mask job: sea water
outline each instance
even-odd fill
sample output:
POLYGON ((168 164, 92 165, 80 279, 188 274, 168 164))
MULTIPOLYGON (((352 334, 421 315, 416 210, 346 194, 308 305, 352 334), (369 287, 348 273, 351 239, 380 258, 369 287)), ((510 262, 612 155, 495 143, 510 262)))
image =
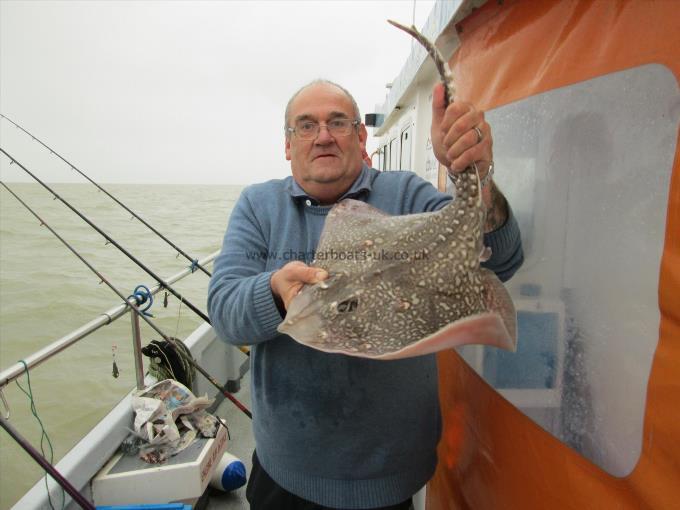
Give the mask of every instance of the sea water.
MULTIPOLYGON (((121 303, 120 299, 4 189, 0 187, 0 370, 6 368, 121 303)), ((36 409, 52 442, 55 463, 128 393, 135 383, 130 320, 127 315, 110 325, 103 327, 67 350, 31 370, 30 377, 36 409), (112 374, 113 353, 121 375, 115 379, 112 374)), ((220 248, 230 212, 241 191, 242 186, 160 185, 155 184, 125 185, 103 185, 111 193, 192 257, 200 259, 220 248)), ((89 262, 124 294, 129 295, 137 285, 154 286, 155 281, 38 184, 8 183, 10 187, 89 262)), ((163 279, 178 273, 190 263, 103 193, 91 184, 53 184, 52 188, 163 279)), ((9 508, 45 473, 5 432, 0 431, 0 509, 9 508)), ((158 293, 150 310, 157 325, 167 334, 183 338, 201 323, 200 318, 170 294, 167 309, 163 305, 163 293, 158 293)), ((29 399, 12 383, 3 391, 11 412, 10 422, 39 450, 41 434, 37 420, 31 415, 29 399)), ((206 314, 207 275, 197 272, 172 286, 206 314)), ((142 322, 143 345, 160 336, 142 322)), ((19 382, 27 388, 26 375, 19 382)))

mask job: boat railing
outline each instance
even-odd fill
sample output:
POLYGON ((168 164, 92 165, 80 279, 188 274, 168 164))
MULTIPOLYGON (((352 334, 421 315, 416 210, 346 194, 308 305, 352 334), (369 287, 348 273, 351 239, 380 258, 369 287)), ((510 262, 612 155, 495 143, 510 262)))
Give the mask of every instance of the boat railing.
MULTIPOLYGON (((141 305, 140 298, 133 296, 129 298, 127 303, 123 303, 104 312, 94 319, 48 345, 24 358, 23 362, 18 362, 0 372, 0 394, 7 385, 29 370, 72 346, 82 339, 88 336, 102 327, 110 324, 132 310, 130 303, 141 305)), ((131 313, 134 358, 135 362, 137 386, 139 390, 144 387, 144 376, 142 359, 139 320, 138 314, 131 313)), ((169 286, 195 272, 195 267, 189 267, 164 280, 169 286)), ((198 262, 203 267, 212 262, 220 252, 216 251, 198 262)), ((152 296, 164 289, 163 285, 159 284, 149 289, 152 296)))

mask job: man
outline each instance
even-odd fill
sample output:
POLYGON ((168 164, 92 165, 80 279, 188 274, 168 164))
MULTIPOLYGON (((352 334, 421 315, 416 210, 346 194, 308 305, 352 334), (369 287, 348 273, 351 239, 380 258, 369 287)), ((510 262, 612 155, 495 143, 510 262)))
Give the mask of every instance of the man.
MULTIPOLYGON (((394 361, 378 361, 320 352, 300 344, 276 331, 291 300, 305 284, 314 284, 328 275, 299 261, 286 260, 292 254, 307 254, 304 261, 311 262, 326 216, 334 203, 349 197, 366 202, 392 215, 438 210, 452 198, 435 190, 431 185, 411 172, 377 172, 362 162, 367 134, 355 102, 347 90, 327 81, 315 81, 299 90, 289 102, 285 116, 285 155, 291 163, 292 177, 251 186, 244 190, 231 215, 221 254, 217 258, 207 300, 213 325, 221 338, 233 344, 251 343, 251 385, 256 448, 247 494, 252 510, 315 509, 410 509, 411 498, 432 476, 436 463, 436 447, 440 433, 436 360, 432 355, 394 361)), ((455 173, 477 161, 484 181, 492 159, 490 126, 471 104, 455 102, 445 108, 442 86, 434 89, 432 137, 436 157, 455 173)), ((482 195, 489 212, 484 243, 492 247, 492 258, 485 264, 506 280, 523 261, 518 228, 504 199, 489 180, 482 195)))

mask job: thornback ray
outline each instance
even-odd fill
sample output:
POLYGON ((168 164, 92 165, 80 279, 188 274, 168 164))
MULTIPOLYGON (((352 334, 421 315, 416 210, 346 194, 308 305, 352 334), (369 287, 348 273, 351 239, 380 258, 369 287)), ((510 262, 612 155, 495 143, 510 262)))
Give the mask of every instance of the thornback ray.
MULTIPOLYGON (((325 281, 304 288, 291 302, 284 320, 278 329, 303 344, 321 351, 375 359, 394 359, 418 356, 466 344, 481 344, 514 351, 516 344, 516 313, 509 294, 493 272, 480 267, 480 261, 489 257, 489 249, 483 246, 483 227, 485 219, 480 180, 475 166, 451 177, 457 190, 455 199, 439 211, 397 216, 391 216, 363 202, 347 199, 337 203, 328 214, 312 266, 324 269, 330 274, 325 281)), ((448 66, 436 48, 413 27, 407 28, 391 22, 411 34, 424 45, 435 61, 446 89, 446 103, 452 100, 454 91, 448 66)))
POLYGON ((478 191, 480 182, 473 172, 458 177, 457 199, 439 211, 401 216, 390 216, 360 201, 345 200, 336 205, 329 214, 320 239, 313 266, 328 270, 329 278, 315 285, 305 287, 291 303, 279 330, 301 343, 323 351, 377 359, 392 359, 416 356, 470 343, 490 345, 510 350, 514 349, 516 336, 515 313, 508 293, 493 273, 479 266, 480 255, 484 252, 481 232, 484 216, 478 191))

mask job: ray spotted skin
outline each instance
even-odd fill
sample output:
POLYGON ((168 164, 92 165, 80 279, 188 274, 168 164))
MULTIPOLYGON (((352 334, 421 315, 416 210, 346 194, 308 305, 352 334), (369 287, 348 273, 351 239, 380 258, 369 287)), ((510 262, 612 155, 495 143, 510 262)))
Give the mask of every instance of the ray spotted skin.
POLYGON ((362 202, 346 200, 337 205, 329 215, 317 251, 315 266, 328 270, 330 278, 302 292, 310 293, 308 306, 296 317, 296 307, 292 306, 283 327, 303 324, 313 315, 320 317, 322 327, 316 330, 317 339, 312 346, 377 356, 397 351, 427 336, 458 319, 485 311, 485 291, 479 271, 479 255, 481 251, 481 228, 483 215, 476 177, 472 174, 461 174, 459 199, 437 212, 398 216, 388 216, 362 202))

